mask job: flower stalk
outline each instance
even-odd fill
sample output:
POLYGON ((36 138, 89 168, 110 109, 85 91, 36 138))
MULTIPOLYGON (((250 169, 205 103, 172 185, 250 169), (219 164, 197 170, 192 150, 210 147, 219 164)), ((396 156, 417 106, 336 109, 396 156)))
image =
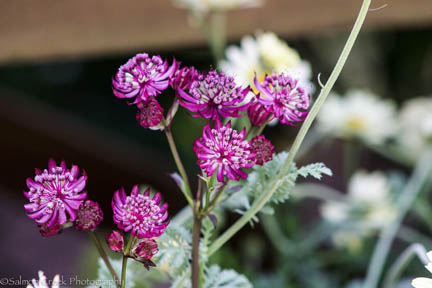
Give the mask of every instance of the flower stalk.
POLYGON ((170 127, 166 127, 164 130, 171 150, 174 159, 180 174, 183 179, 185 185, 185 191, 182 190, 183 193, 189 205, 192 207, 194 206, 193 203, 190 187, 189 180, 185 169, 183 165, 177 149, 172 135, 170 127))
POLYGON ((88 233, 90 237, 94 243, 100 255, 108 269, 112 276, 118 288, 120 287, 120 282, 119 278, 110 261, 102 245, 102 244, 96 234, 92 231, 88 231, 88 233))
POLYGON ((208 253, 209 256, 214 253, 255 216, 268 201, 281 183, 281 179, 289 170, 299 149, 306 135, 324 102, 339 76, 350 53, 366 17, 371 1, 372 0, 364 0, 356 21, 340 56, 328 80, 322 89, 316 101, 296 137, 286 161, 280 172, 273 183, 270 184, 268 189, 254 202, 251 208, 224 233, 218 238, 217 238, 209 248, 208 253))

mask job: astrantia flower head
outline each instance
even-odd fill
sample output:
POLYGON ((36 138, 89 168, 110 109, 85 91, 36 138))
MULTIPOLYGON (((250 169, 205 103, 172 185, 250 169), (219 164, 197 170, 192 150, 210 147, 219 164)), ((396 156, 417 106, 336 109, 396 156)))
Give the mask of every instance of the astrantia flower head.
POLYGON ((121 231, 115 230, 111 232, 113 233, 107 234, 106 235, 106 241, 111 250, 118 252, 123 251, 124 245, 124 239, 123 234, 121 231))
POLYGON ((131 253, 131 257, 132 257, 136 260, 144 264, 144 266, 148 271, 150 267, 152 267, 156 266, 151 260, 151 259, 159 250, 158 251, 158 246, 155 240, 153 239, 143 239, 137 243, 136 246, 132 248, 131 253))
POLYGON ((79 168, 75 165, 69 170, 63 160, 59 167, 54 160, 50 159, 48 163, 48 168, 43 171, 36 169, 36 176, 32 179, 27 177, 27 184, 29 191, 23 193, 31 203, 24 205, 29 217, 33 219, 40 225, 44 225, 51 227, 57 224, 63 225, 69 220, 74 221, 76 218, 76 212, 87 195, 86 193, 81 193, 85 188, 87 176, 85 175, 79 177, 79 168))
POLYGON ((194 151, 197 155, 198 159, 197 164, 204 170, 208 177, 212 176, 216 171, 218 182, 225 182, 224 175, 233 180, 238 180, 241 178, 247 178, 247 174, 240 169, 245 168, 251 168, 255 163, 255 154, 250 150, 251 146, 249 142, 245 139, 245 128, 239 133, 231 128, 231 122, 228 122, 225 127, 219 120, 216 120, 216 126, 213 130, 208 123, 204 128, 202 137, 194 141, 194 151))
POLYGON ((39 280, 33 279, 31 283, 27 285, 27 288, 59 288, 60 286, 60 279, 59 275, 56 275, 52 281, 47 281, 47 279, 43 272, 41 271, 38 272, 39 280), (52 282, 52 286, 50 286, 48 282, 52 282))
POLYGON ((86 200, 80 207, 76 214, 78 215, 74 223, 75 228, 80 231, 84 230, 88 230, 90 231, 95 229, 100 223, 103 219, 103 212, 100 208, 98 203, 88 200, 86 200))
POLYGON ((112 202, 113 214, 114 221, 119 228, 127 232, 131 232, 132 235, 142 238, 152 238, 161 236, 169 222, 164 220, 168 219, 167 202, 160 206, 161 198, 160 193, 157 193, 150 199, 150 189, 148 189, 142 194, 139 193, 138 185, 135 185, 132 190, 131 195, 127 197, 123 188, 115 192, 112 202))
MULTIPOLYGON (((432 280, 431 278, 419 277, 412 280, 411 285, 416 288, 431 288, 432 286, 432 280)), ((429 261, 430 262, 426 265, 425 266, 428 271, 432 273, 432 251, 430 251, 427 253, 427 257, 429 261)))
POLYGON ((145 101, 138 103, 137 106, 138 110, 136 115, 136 119, 141 126, 145 128, 156 129, 160 128, 159 125, 163 119, 163 109, 155 98, 150 98, 145 101))
POLYGON ((274 152, 274 147, 269 140, 264 137, 266 136, 260 135, 251 139, 251 151, 255 153, 256 164, 261 165, 262 165, 267 162, 272 160, 274 152))
POLYGON ((175 71, 176 61, 169 67, 167 62, 162 60, 161 56, 154 56, 150 57, 147 53, 141 53, 128 60, 128 62, 120 67, 112 81, 114 95, 120 98, 137 98, 130 104, 135 104, 146 100, 150 97, 155 97, 169 86, 169 79, 175 71))
POLYGON ((247 109, 248 104, 243 104, 246 96, 249 91, 249 88, 242 88, 236 85, 233 77, 228 77, 223 73, 218 73, 214 70, 209 72, 206 75, 200 74, 197 78, 191 85, 189 89, 189 94, 179 88, 180 103, 182 106, 194 113, 193 117, 201 117, 213 119, 219 119, 219 115, 224 118, 229 117, 238 117, 240 116, 239 112, 247 109))
POLYGON ((271 121, 274 117, 274 115, 270 112, 268 112, 264 105, 261 104, 257 99, 253 99, 247 111, 248 115, 250 121, 253 126, 259 126, 263 125, 266 121, 271 121))
POLYGON ((54 226, 49 227, 45 224, 39 226, 41 236, 46 237, 50 237, 55 235, 60 234, 63 228, 63 225, 57 224, 52 225, 54 226))
POLYGON ((199 72, 193 67, 182 67, 181 69, 179 64, 176 65, 179 67, 177 67, 175 72, 170 79, 170 86, 177 91, 178 89, 187 90, 189 89, 192 83, 196 80, 199 75, 199 72))
POLYGON ((268 112, 273 113, 275 117, 279 119, 281 123, 286 124, 293 125, 293 123, 303 121, 308 113, 304 110, 308 109, 309 105, 310 97, 303 87, 298 86, 298 81, 284 74, 276 75, 265 76, 264 82, 260 83, 256 76, 254 80, 255 86, 260 93, 258 97, 260 103, 265 106, 268 112))

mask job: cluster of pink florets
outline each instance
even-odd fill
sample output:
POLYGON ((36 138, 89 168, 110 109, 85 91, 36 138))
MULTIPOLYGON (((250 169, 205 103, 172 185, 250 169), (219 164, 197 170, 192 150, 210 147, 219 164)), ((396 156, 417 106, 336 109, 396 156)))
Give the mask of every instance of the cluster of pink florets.
POLYGON ((242 169, 250 168, 255 164, 262 165, 266 162, 271 160, 274 152, 274 146, 263 135, 248 142, 245 130, 238 132, 232 128, 230 123, 223 125, 224 119, 241 117, 247 115, 252 126, 261 126, 276 118, 283 124, 293 125, 297 122, 303 121, 306 116, 309 105, 310 97, 303 87, 298 86, 298 81, 284 74, 267 75, 261 83, 256 77, 254 83, 257 93, 249 87, 241 87, 236 83, 234 78, 213 70, 206 73, 199 73, 194 67, 183 67, 176 61, 170 66, 158 56, 151 57, 146 54, 138 54, 121 67, 113 80, 113 90, 115 95, 120 98, 136 98, 133 102, 138 108, 137 119, 140 125, 146 128, 157 129, 168 128, 179 104, 190 111, 192 116, 210 119, 203 129, 203 135, 194 142, 194 150, 198 158, 198 164, 205 174, 209 177, 216 173, 218 181, 223 182, 227 179, 236 180, 248 177, 242 169), (155 97, 170 86, 175 92, 175 100, 165 120, 162 109, 155 97))

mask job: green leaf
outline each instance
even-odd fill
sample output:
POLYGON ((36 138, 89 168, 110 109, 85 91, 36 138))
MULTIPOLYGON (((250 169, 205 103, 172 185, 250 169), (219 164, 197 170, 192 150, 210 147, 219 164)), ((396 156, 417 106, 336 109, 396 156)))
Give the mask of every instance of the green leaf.
POLYGON ((334 175, 333 174, 331 170, 323 163, 318 162, 320 163, 315 163, 307 165, 302 167, 297 171, 299 175, 303 176, 305 178, 309 175, 317 179, 321 180, 323 174, 330 176, 334 175))
POLYGON ((203 288, 252 288, 253 286, 246 277, 242 275, 231 269, 227 270, 222 270, 218 265, 213 265, 206 270, 203 288))

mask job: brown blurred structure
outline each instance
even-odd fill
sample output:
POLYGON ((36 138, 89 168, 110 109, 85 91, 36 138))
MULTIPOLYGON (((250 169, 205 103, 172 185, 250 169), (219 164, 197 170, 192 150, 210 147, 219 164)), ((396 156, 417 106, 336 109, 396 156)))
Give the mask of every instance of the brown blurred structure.
MULTIPOLYGON (((126 1, 110 0, 77 0, 73 1, 43 0, 1 0, 0 5, 0 37, 2 44, 0 51, 0 63, 21 61, 36 61, 66 57, 77 57, 125 52, 139 48, 147 49, 164 48, 202 44, 204 40, 203 36, 195 29, 190 28, 186 11, 175 8, 170 0, 130 0, 126 1)), ((335 28, 349 28, 352 24, 362 1, 356 0, 267 0, 262 8, 231 12, 228 19, 229 39, 236 39, 246 33, 252 33, 257 29, 270 30, 284 36, 296 36, 308 34, 315 34, 335 28)), ((423 25, 432 23, 432 0, 412 0, 406 1, 384 0, 376 0, 372 2, 373 9, 388 4, 386 8, 370 13, 366 25, 377 27, 423 25)))

